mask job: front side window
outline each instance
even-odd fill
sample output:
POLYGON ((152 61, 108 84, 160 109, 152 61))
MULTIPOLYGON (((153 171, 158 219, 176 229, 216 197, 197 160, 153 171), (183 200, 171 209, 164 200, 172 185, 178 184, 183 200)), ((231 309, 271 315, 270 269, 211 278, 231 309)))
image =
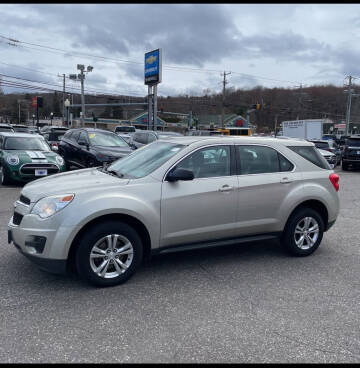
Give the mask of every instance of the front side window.
POLYGON ((155 141, 156 139, 155 135, 150 133, 149 132, 148 137, 147 143, 150 143, 155 141))
POLYGON ((142 144, 146 144, 147 142, 147 138, 146 134, 142 133, 135 133, 133 140, 137 142, 142 144))
POLYGON ((230 146, 211 146, 213 147, 208 147, 198 150, 187 157, 178 164, 175 168, 180 168, 190 170, 194 173, 194 178, 206 178, 213 177, 230 176, 230 146))
POLYGON ((50 151, 50 148, 44 140, 45 139, 37 138, 31 138, 25 137, 27 138, 17 137, 8 137, 5 142, 4 147, 4 149, 9 150, 33 150, 46 151, 50 151))
POLYGON ((133 152, 128 156, 116 161, 108 167, 108 171, 115 171, 119 177, 136 178, 134 179, 145 177, 157 169, 186 146, 178 144, 163 142, 157 142, 150 145, 144 146, 133 152))
POLYGON ((78 138, 78 142, 81 141, 88 143, 88 139, 87 134, 85 131, 81 131, 79 136, 78 138))
MULTIPOLYGON (((279 172, 280 170, 279 156, 277 151, 269 147, 264 146, 248 145, 242 145, 240 146, 236 146, 237 157, 240 165, 240 175, 252 174, 269 173, 279 172)), ((285 169, 286 165, 283 164, 285 169)))

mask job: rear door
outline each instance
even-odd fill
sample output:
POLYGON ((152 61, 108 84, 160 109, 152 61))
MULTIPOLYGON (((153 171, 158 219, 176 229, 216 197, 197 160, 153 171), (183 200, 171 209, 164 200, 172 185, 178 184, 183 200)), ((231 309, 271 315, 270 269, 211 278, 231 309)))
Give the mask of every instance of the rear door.
POLYGON ((236 224, 236 214, 237 206, 235 189, 237 184, 237 178, 235 174, 235 168, 232 164, 232 145, 226 145, 220 144, 197 149, 180 161, 175 167, 191 170, 194 174, 194 179, 189 181, 179 181, 173 182, 163 181, 162 186, 161 213, 161 232, 162 246, 168 246, 229 238, 233 237, 236 224))
POLYGON ((295 165, 288 160, 285 156, 271 147, 264 145, 235 145, 238 177, 237 198, 238 207, 237 212, 237 226, 235 232, 236 236, 267 233, 279 231, 279 224, 281 221, 281 209, 285 199, 294 186, 298 185, 299 173, 294 172, 295 165))

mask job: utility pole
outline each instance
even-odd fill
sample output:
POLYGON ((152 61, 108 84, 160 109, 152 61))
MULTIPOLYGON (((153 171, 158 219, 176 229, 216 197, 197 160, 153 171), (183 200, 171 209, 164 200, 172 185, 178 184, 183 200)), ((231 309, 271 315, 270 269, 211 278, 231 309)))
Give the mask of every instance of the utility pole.
POLYGON ((278 118, 278 114, 275 114, 275 132, 274 133, 276 139, 277 132, 277 128, 278 118))
POLYGON ((21 112, 20 103, 21 103, 19 99, 18 101, 18 116, 19 124, 21 124, 21 112))
POLYGON ((224 70, 223 77, 223 86, 222 103, 222 107, 221 124, 222 128, 224 128, 224 111, 225 93, 225 87, 228 82, 226 82, 226 76, 232 73, 230 72, 226 73, 224 70))
POLYGON ((352 89, 351 90, 352 75, 348 76, 349 80, 348 89, 347 109, 346 116, 346 128, 345 135, 348 135, 349 131, 350 117, 351 107, 352 89))
POLYGON ((65 118, 65 74, 63 74, 63 92, 62 99, 63 111, 62 120, 64 126, 65 118))
POLYGON ((302 94, 302 84, 300 84, 300 88, 299 101, 299 105, 298 112, 296 120, 299 120, 299 117, 301 110, 302 94))
POLYGON ((84 78, 85 80, 84 68, 81 68, 80 80, 81 84, 81 121, 81 126, 84 127, 85 109, 85 104, 84 87, 84 78))

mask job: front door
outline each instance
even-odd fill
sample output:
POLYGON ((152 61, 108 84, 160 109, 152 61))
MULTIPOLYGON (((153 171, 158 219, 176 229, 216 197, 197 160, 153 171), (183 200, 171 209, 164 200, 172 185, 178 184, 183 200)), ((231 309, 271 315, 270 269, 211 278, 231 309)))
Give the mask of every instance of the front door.
POLYGON ((196 150, 177 164, 176 168, 192 170, 194 174, 194 179, 189 181, 163 182, 162 187, 161 212, 161 232, 162 246, 167 246, 223 239, 233 237, 236 218, 236 195, 235 190, 237 183, 237 177, 233 175, 231 161, 231 145, 215 145, 196 150))

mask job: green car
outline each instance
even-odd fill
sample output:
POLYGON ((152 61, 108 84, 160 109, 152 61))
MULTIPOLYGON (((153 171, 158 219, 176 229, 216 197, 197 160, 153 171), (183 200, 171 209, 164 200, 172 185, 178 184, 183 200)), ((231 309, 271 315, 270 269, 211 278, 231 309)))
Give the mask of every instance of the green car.
POLYGON ((0 132, 0 178, 2 184, 7 184, 13 182, 27 182, 41 177, 66 171, 65 163, 62 157, 56 153, 52 151, 42 136, 26 133, 14 133, 0 132))

